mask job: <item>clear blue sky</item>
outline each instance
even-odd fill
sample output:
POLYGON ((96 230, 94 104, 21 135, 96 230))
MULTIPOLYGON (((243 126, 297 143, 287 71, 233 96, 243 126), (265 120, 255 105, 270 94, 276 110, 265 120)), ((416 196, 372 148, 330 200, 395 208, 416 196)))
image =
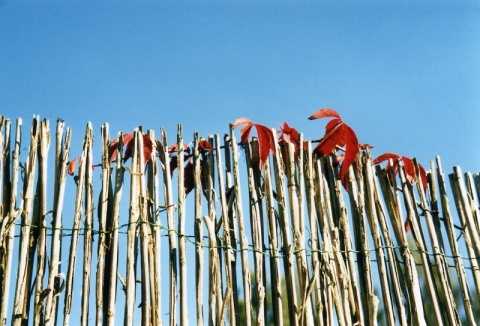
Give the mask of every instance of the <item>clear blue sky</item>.
POLYGON ((110 122, 112 134, 121 131, 127 132, 140 125, 147 129, 165 128, 173 141, 177 123, 183 123, 186 142, 196 130, 202 135, 228 132, 228 124, 243 116, 272 127, 286 121, 304 133, 306 139, 317 139, 323 135, 324 122, 308 121, 307 117, 321 107, 335 108, 356 132, 361 142, 375 145, 374 156, 388 151, 417 158, 425 165, 437 155, 441 156, 446 170, 455 164, 473 172, 480 172, 480 4, 475 1, 404 1, 394 4, 377 1, 276 2, 272 1, 184 2, 122 2, 115 4, 105 1, 79 2, 44 1, 40 2, 2 0, 0 4, 0 113, 14 119, 20 115, 28 125, 33 114, 53 120, 60 116, 74 130, 74 139, 80 144, 86 122, 91 121, 97 134, 103 122, 110 122))
POLYGON ((480 170, 480 27, 480 3, 473 1, 403 1, 397 4, 373 1, 276 2, 272 1, 184 2, 124 2, 112 4, 105 1, 39 2, 2 0, 0 4, 0 113, 14 119, 20 115, 28 125, 33 114, 55 121, 57 117, 63 118, 80 143, 86 122, 91 120, 97 134, 103 122, 110 122, 112 134, 121 131, 127 132, 140 125, 147 129, 165 128, 173 141, 177 124, 182 122, 186 140, 197 130, 202 135, 228 132, 228 124, 243 116, 272 127, 286 121, 305 134, 305 139, 319 139, 323 134, 324 122, 306 120, 310 114, 322 107, 334 108, 356 132, 361 142, 375 145, 374 155, 390 152, 416 157, 425 165, 437 155, 441 155, 446 170, 455 164, 473 172, 480 170))
POLYGON ((476 1, 367 1, 201 1, 125 2, 97 1, 22 1, 0 0, 0 113, 12 119, 21 116, 27 129, 34 114, 50 119, 52 127, 59 116, 73 129, 73 142, 79 153, 86 122, 91 121, 99 144, 101 124, 109 122, 113 136, 119 131, 129 132, 141 124, 145 130, 165 128, 172 143, 178 123, 182 123, 186 142, 190 141, 195 130, 202 135, 227 133, 229 123, 242 116, 274 128, 285 121, 305 134, 305 139, 318 139, 323 135, 325 122, 306 120, 317 108, 328 107, 335 109, 356 132, 360 142, 374 145, 373 156, 388 152, 417 158, 425 167, 439 154, 446 172, 450 173, 454 164, 465 170, 480 173, 480 3, 476 1))

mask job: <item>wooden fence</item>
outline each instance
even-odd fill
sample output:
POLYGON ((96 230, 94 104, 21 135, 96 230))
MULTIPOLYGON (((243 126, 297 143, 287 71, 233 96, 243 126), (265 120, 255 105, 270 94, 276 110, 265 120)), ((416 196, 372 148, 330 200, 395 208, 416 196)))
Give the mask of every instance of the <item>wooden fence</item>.
POLYGON ((257 140, 238 146, 233 130, 221 139, 217 134, 202 140, 195 132, 192 148, 185 146, 181 125, 170 149, 163 129, 157 141, 153 131, 116 135, 112 143, 107 123, 101 127, 101 155, 95 156, 92 127, 88 123, 81 153, 71 153, 71 132, 60 119, 52 133, 48 121, 34 117, 26 142, 21 136, 22 119, 12 129, 10 120, 0 117, 0 178, 2 183, 0 214, 0 274, 1 290, 0 325, 106 324, 197 325, 376 325, 475 325, 480 318, 480 218, 479 211, 480 175, 463 174, 457 166, 448 177, 443 172, 439 157, 429 165, 427 189, 419 182, 410 182, 401 166, 397 174, 373 164, 368 149, 362 151, 349 171, 346 191, 336 176, 338 168, 330 157, 312 156, 311 142, 296 155, 294 144, 277 145, 276 153, 259 169, 257 140))

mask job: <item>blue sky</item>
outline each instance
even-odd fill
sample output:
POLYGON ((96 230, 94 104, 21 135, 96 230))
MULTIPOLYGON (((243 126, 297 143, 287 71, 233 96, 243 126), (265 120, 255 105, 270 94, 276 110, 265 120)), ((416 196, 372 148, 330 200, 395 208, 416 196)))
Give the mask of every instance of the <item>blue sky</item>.
POLYGON ((178 123, 183 123, 186 141, 195 130, 204 135, 228 132, 228 124, 243 116, 272 127, 286 121, 304 133, 306 139, 319 139, 323 134, 324 122, 307 120, 308 116, 321 107, 335 108, 356 132, 360 141, 375 145, 374 155, 390 152, 417 158, 426 166, 438 153, 447 169, 456 164, 473 172, 479 171, 480 73, 480 5, 475 2, 456 1, 426 2, 403 1, 397 4, 386 4, 378 1, 275 2, 271 1, 187 2, 122 2, 115 4, 104 2, 18 2, 0 1, 0 112, 13 119, 21 115, 29 125, 32 114, 53 120, 60 116, 79 138, 90 120, 97 134, 102 123, 109 121, 112 133, 127 132, 140 125, 158 131, 161 126, 173 137, 178 123))
POLYGON ((60 116, 73 131, 73 156, 79 155, 86 123, 91 120, 99 146, 101 124, 108 121, 113 137, 118 131, 129 132, 140 125, 157 133, 164 127, 173 143, 177 124, 183 124, 185 142, 191 141, 193 132, 197 131, 203 136, 228 133, 228 125, 241 116, 274 128, 285 121, 305 134, 305 139, 318 139, 323 135, 325 122, 306 120, 317 109, 327 107, 335 109, 356 132, 360 142, 374 145, 373 156, 389 152, 416 158, 426 167, 439 154, 447 174, 454 165, 460 165, 464 171, 480 172, 480 4, 475 1, 402 1, 395 4, 385 1, 196 1, 134 2, 80 1, 22 1, 0 0, 0 114, 10 118, 22 117, 27 129, 34 113, 51 120, 51 127, 60 116))

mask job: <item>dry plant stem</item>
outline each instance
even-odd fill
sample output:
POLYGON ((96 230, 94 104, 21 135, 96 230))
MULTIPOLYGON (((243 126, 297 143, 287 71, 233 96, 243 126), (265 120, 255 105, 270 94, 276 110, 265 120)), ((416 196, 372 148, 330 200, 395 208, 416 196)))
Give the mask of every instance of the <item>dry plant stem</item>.
MULTIPOLYGON (((434 268, 436 272, 435 275, 439 278, 441 286, 437 286, 437 292, 440 292, 443 304, 442 311, 446 312, 447 321, 449 325, 456 325, 460 324, 460 320, 452 292, 450 286, 444 286, 449 283, 449 280, 447 271, 448 265, 441 251, 436 231, 432 219, 425 194, 425 189, 424 189, 418 173, 416 173, 416 178, 417 192, 420 198, 420 202, 424 212, 425 220, 428 228, 431 245, 434 254, 435 264, 434 268)), ((419 170, 416 160, 413 161, 418 172, 419 170)))
MULTIPOLYGON (((319 234, 317 222, 317 217, 315 209, 315 182, 314 175, 313 156, 311 148, 311 142, 307 141, 307 147, 303 152, 301 156, 305 158, 303 166, 305 171, 304 174, 304 184, 306 189, 305 194, 306 192, 307 213, 309 220, 309 224, 311 235, 311 266, 315 266, 319 272, 320 264, 319 256, 320 246, 318 236, 319 234)), ((322 299, 320 287, 320 274, 314 271, 311 277, 312 280, 313 294, 317 315, 320 315, 321 311, 321 301, 322 299)), ((323 320, 317 316, 318 322, 323 322, 323 320)))
MULTIPOLYGON (((5 147, 3 151, 2 171, 6 174, 3 176, 2 203, 3 201, 0 231, 0 249, 2 253, 0 264, 0 287, 1 291, 0 314, 0 325, 6 325, 7 321, 7 313, 9 298, 10 281, 9 280, 11 257, 8 253, 13 243, 12 231, 13 227, 12 221, 15 215, 15 204, 17 196, 18 164, 18 157, 20 149, 20 144, 15 141, 15 145, 13 155, 16 159, 12 161, 11 154, 11 123, 8 118, 5 122, 5 147), (10 166, 12 163, 12 169, 10 166)), ((22 120, 20 118, 17 122, 17 133, 20 137, 20 128, 22 124, 22 120)))
POLYGON ((283 317, 282 313, 283 311, 281 278, 280 274, 279 243, 276 219, 276 213, 274 205, 273 189, 269 162, 268 159, 265 163, 265 183, 266 203, 268 223, 269 248, 271 253, 270 266, 272 293, 272 298, 274 325, 283 326, 283 317))
POLYGON ((376 248, 375 249, 377 260, 384 305, 383 304, 386 314, 386 320, 388 325, 395 325, 394 315, 390 289, 388 278, 386 264, 382 241, 379 232, 377 223, 378 219, 375 201, 375 192, 374 179, 371 160, 367 159, 364 165, 364 172, 366 187, 366 194, 365 198, 366 210, 368 219, 372 233, 373 240, 376 248))
POLYGON ((436 161, 437 165, 437 174, 440 197, 445 226, 451 249, 454 257, 455 265, 459 281, 464 304, 464 308, 470 325, 476 325, 472 309, 472 304, 469 293, 470 293, 469 287, 462 258, 461 258, 456 237, 453 220, 447 195, 446 189, 444 172, 443 172, 440 159, 437 155, 436 161))
POLYGON ((17 270, 17 278, 12 321, 12 325, 21 325, 22 323, 28 323, 28 310, 26 310, 30 296, 30 279, 28 270, 29 250, 29 245, 31 232, 33 197, 33 193, 38 144, 40 124, 38 116, 33 118, 30 134, 30 147, 27 161, 24 168, 23 209, 21 216, 22 223, 20 240, 19 259, 17 270))
POLYGON ((296 171, 294 152, 294 147, 292 143, 286 144, 288 157, 286 173, 287 172, 288 191, 290 212, 294 234, 293 237, 294 249, 296 253, 297 268, 300 288, 300 294, 302 298, 302 306, 305 309, 299 310, 305 315, 299 315, 300 322, 306 322, 307 325, 313 325, 313 318, 311 300, 309 296, 305 296, 307 283, 309 278, 305 249, 305 242, 304 233, 301 227, 303 223, 300 222, 301 217, 300 212, 300 206, 304 204, 299 202, 299 187, 296 178, 295 170, 296 171))
POLYGON ((480 233, 480 217, 479 206, 478 202, 474 193, 474 182, 472 174, 468 172, 467 171, 464 175, 465 179, 465 184, 467 195, 468 200, 471 208, 472 216, 474 223, 471 227, 476 230, 477 233, 480 233))
POLYGON ((247 143, 245 146, 248 180, 250 207, 250 221, 254 254, 255 274, 255 278, 257 297, 258 302, 255 313, 256 317, 256 325, 265 325, 265 288, 263 280, 263 240, 261 237, 262 233, 260 221, 261 219, 259 201, 257 194, 256 187, 253 174, 254 164, 258 164, 258 160, 253 161, 252 156, 259 159, 259 151, 258 142, 255 138, 251 145, 252 152, 250 151, 250 147, 247 143))
POLYGON ((195 238, 195 272, 196 280, 195 278, 196 290, 196 325, 204 325, 203 308, 203 279, 204 265, 203 242, 202 210, 202 196, 201 173, 201 168, 200 155, 198 145, 198 133, 195 131, 194 138, 193 158, 194 164, 194 181, 195 189, 194 187, 195 205, 195 224, 194 228, 195 238))
POLYGON ((185 201, 184 170, 184 158, 183 141, 182 126, 178 125, 177 137, 178 155, 178 213, 179 243, 179 264, 180 280, 179 285, 180 289, 180 324, 185 326, 188 322, 187 317, 187 283, 186 260, 185 225, 185 201))
POLYGON ((123 159, 122 155, 123 147, 123 136, 121 132, 118 135, 117 151, 115 173, 115 184, 113 200, 112 215, 112 224, 109 230, 111 233, 111 239, 109 243, 109 246, 111 254, 108 264, 110 266, 107 278, 108 287, 111 291, 109 295, 107 304, 108 310, 107 316, 105 316, 106 320, 106 325, 111 326, 115 325, 116 297, 118 266, 119 234, 118 228, 119 226, 120 210, 120 206, 123 190, 125 169, 122 164, 123 159))
MULTIPOLYGON (((293 247, 290 234, 290 227, 288 222, 288 218, 285 189, 285 174, 283 164, 280 153, 280 147, 276 145, 276 153, 274 163, 275 185, 276 183, 277 203, 278 215, 277 217, 281 232, 283 259, 285 279, 287 291, 288 307, 290 325, 298 325, 299 323, 297 316, 297 297, 294 268, 294 262, 293 247)), ((275 144, 278 144, 278 143, 275 138, 275 144)))
POLYGON ((109 128, 108 124, 104 124, 101 128, 102 144, 102 185, 98 205, 98 213, 99 227, 100 231, 98 235, 97 263, 96 282, 96 325, 101 325, 106 315, 107 310, 105 309, 107 306, 104 300, 110 291, 108 287, 108 282, 106 282, 106 267, 105 262, 107 251, 107 215, 109 212, 109 203, 111 175, 111 169, 109 159, 109 128))
POLYGON ((35 282, 34 315, 34 325, 38 325, 43 324, 43 299, 41 295, 43 288, 43 282, 46 264, 45 262, 46 256, 46 225, 45 220, 47 213, 47 172, 48 150, 50 143, 50 132, 48 120, 41 122, 41 136, 39 156, 39 177, 37 185, 36 194, 37 199, 36 204, 39 206, 35 210, 37 215, 36 220, 36 225, 38 225, 37 233, 37 261, 35 282))
MULTIPOLYGON (((362 197, 360 197, 359 188, 357 184, 353 168, 351 167, 348 174, 348 188, 349 200, 351 208, 354 234, 356 242, 356 246, 359 247, 364 244, 359 243, 359 231, 360 227, 356 227, 362 225, 364 231, 364 215, 363 192, 362 193, 362 197), (359 222, 361 218, 363 222, 359 222)), ((366 294, 365 296, 365 301, 362 301, 362 291, 360 290, 360 286, 357 281, 358 272, 356 268, 354 250, 349 240, 349 246, 348 253, 350 277, 352 289, 351 290, 354 300, 351 307, 355 309, 355 315, 353 315, 360 324, 365 324, 365 312, 368 312, 368 303, 366 294)), ((369 279, 364 281, 372 284, 371 274, 360 274, 369 276, 361 279, 369 279)), ((359 159, 357 159, 357 170, 361 170, 361 167, 358 167, 359 163, 359 159)), ((363 233, 363 237, 366 237, 365 233, 363 233)), ((358 252, 356 257, 359 257, 358 252)), ((362 260, 357 260, 362 262, 362 260)))
POLYGON ((55 288, 61 274, 59 274, 61 261, 60 261, 62 237, 62 224, 63 204, 65 197, 65 187, 66 183, 68 158, 70 150, 70 142, 72 134, 69 127, 67 130, 64 141, 62 141, 63 131, 65 125, 63 121, 57 119, 56 145, 55 178, 55 189, 53 218, 52 245, 50 257, 49 267, 48 288, 51 290, 47 298, 46 311, 46 320, 57 320, 58 306, 58 301, 59 289, 55 288))
POLYGON ((473 249, 475 253, 476 257, 480 257, 480 235, 476 229, 473 211, 477 209, 471 207, 469 197, 467 192, 465 188, 465 185, 460 167, 456 166, 454 168, 454 173, 449 175, 453 190, 455 201, 457 206, 457 210, 462 221, 462 227, 464 227, 466 232, 468 233, 471 240, 470 245, 473 249))
POLYGON ((231 244, 229 224, 228 207, 225 188, 224 176, 222 160, 220 148, 220 142, 219 135, 215 134, 215 151, 217 171, 219 191, 220 195, 222 218, 224 249, 225 260, 226 282, 226 290, 224 306, 229 308, 230 312, 229 317, 230 321, 230 325, 236 325, 236 316, 237 312, 235 308, 234 301, 232 300, 233 286, 234 288, 232 273, 233 275, 232 265, 232 261, 234 258, 234 254, 232 250, 231 244))
POLYGON ((393 295, 396 300, 396 304, 401 325, 408 325, 405 307, 403 300, 404 294, 402 290, 401 276, 403 272, 401 271, 394 249, 394 244, 392 240, 390 230, 389 230, 382 204, 378 194, 378 187, 376 183, 374 183, 375 189, 374 193, 375 197, 377 216, 383 234, 383 238, 387 252, 390 278, 393 290, 393 295))
POLYGON ((398 245, 400 247, 402 256, 404 259, 405 266, 404 273, 406 277, 406 284, 410 297, 410 304, 411 322, 415 325, 426 325, 422 301, 422 298, 418 276, 414 259, 408 244, 400 213, 401 209, 395 196, 392 192, 391 184, 386 171, 377 165, 376 169, 376 173, 378 177, 383 195, 394 230, 398 245))
POLYGON ((91 264, 91 260, 93 240, 92 227, 93 229, 93 196, 92 173, 92 155, 93 139, 92 128, 89 122, 87 126, 86 137, 85 135, 87 147, 85 178, 85 206, 84 239, 83 275, 82 294, 82 325, 88 325, 89 315, 89 310, 90 284, 91 264))
POLYGON ((232 322, 235 321, 239 313, 239 303, 237 273, 237 251, 236 228, 234 218, 234 206, 235 198, 234 194, 231 157, 231 140, 229 135, 224 135, 225 171, 225 184, 227 204, 227 218, 226 222, 228 226, 228 232, 226 235, 229 239, 232 250, 231 268, 232 272, 231 277, 232 275, 232 316, 231 325, 235 325, 237 324, 232 322))
POLYGON ((148 136, 152 143, 152 152, 147 163, 147 169, 148 173, 147 182, 147 193, 146 197, 148 213, 147 214, 147 218, 150 224, 150 235, 152 240, 149 244, 149 248, 150 276, 151 307, 151 325, 161 325, 161 319, 162 317, 161 310, 161 234, 159 212, 158 213, 159 205, 158 195, 159 189, 159 176, 157 156, 156 154, 159 149, 156 140, 154 130, 148 130, 148 136))
POLYGON ((139 132, 136 140, 139 149, 138 154, 138 158, 139 172, 138 176, 139 196, 138 200, 139 204, 139 227, 138 227, 140 234, 141 284, 141 300, 142 304, 141 308, 142 316, 141 321, 142 325, 150 325, 151 318, 152 304, 150 288, 151 281, 150 277, 150 267, 149 254, 150 256, 149 244, 154 241, 150 236, 148 221, 147 206, 147 199, 145 179, 145 162, 143 148, 144 150, 144 141, 143 134, 139 132))
POLYGON ((135 263, 137 236, 137 230, 140 213, 139 204, 139 197, 140 193, 139 188, 139 175, 142 171, 139 165, 139 152, 140 150, 138 140, 139 131, 135 129, 133 138, 134 144, 132 153, 131 170, 131 186, 130 197, 129 220, 127 232, 126 264, 125 295, 124 325, 133 325, 136 290, 136 274, 135 263))
POLYGON ((69 258, 65 291, 64 314, 64 325, 69 325, 69 320, 71 311, 74 280, 76 260, 79 234, 80 230, 80 226, 83 210, 83 200, 85 184, 86 156, 87 158, 87 138, 85 137, 83 144, 83 148, 80 159, 77 177, 77 186, 75 200, 75 204, 73 220, 71 243, 70 244, 69 258))
POLYGON ((459 217, 462 225, 462 232, 467 248, 468 253, 470 258, 470 262, 473 273, 475 283, 478 297, 480 298, 480 271, 478 265, 477 257, 479 257, 477 247, 476 249, 478 243, 474 240, 479 238, 478 236, 468 225, 472 219, 470 208, 465 206, 466 200, 463 187, 463 182, 461 172, 459 169, 454 169, 454 173, 450 174, 449 177, 454 199, 459 217))
MULTIPOLYGON (((5 212, 9 211, 6 216, 4 216, 0 230, 0 250, 2 253, 3 259, 0 263, 3 268, 3 275, 0 275, 1 288, 2 292, 2 301, 0 305, 0 325, 6 325, 7 311, 9 299, 10 278, 12 259, 14 240, 15 222, 19 215, 16 208, 16 203, 18 187, 19 165, 19 160, 21 141, 21 135, 22 119, 18 118, 17 121, 16 128, 15 145, 11 163, 12 165, 12 175, 11 182, 9 179, 11 189, 10 196, 8 199, 8 205, 5 209, 5 212)), ((9 166, 8 162, 6 162, 5 166, 9 166)))
POLYGON ((160 159, 163 167, 164 193, 165 205, 167 208, 167 220, 169 240, 169 316, 169 326, 176 326, 176 298, 177 276, 177 239, 175 230, 174 211, 175 210, 173 200, 171 175, 167 147, 168 147, 167 136, 163 128, 161 131, 163 148, 159 152, 160 159))
MULTIPOLYGON (((245 231, 245 227, 242 206, 243 208, 240 185, 240 177, 238 163, 238 156, 240 155, 238 151, 234 133, 231 124, 230 127, 230 134, 232 147, 233 165, 234 193, 236 202, 237 214, 238 229, 240 237, 240 246, 243 278, 244 302, 251 302, 252 295, 251 294, 251 279, 248 260, 248 242, 245 231)), ((245 305, 245 311, 246 325, 250 326, 252 318, 251 306, 248 304, 245 305)))
POLYGON ((219 323, 222 303, 221 277, 220 268, 220 261, 218 247, 218 241, 216 233, 216 218, 215 201, 213 160, 211 155, 204 152, 202 154, 203 161, 202 168, 202 174, 204 178, 205 186, 203 190, 207 199, 208 215, 203 219, 210 223, 213 229, 208 231, 209 225, 206 224, 209 235, 209 285, 209 324, 214 325, 219 323))

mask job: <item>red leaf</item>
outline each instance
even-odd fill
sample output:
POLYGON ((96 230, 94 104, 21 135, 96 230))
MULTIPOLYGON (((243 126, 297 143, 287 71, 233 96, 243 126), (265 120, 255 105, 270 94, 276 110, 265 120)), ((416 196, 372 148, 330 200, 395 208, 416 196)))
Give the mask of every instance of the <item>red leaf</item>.
POLYGON ((290 127, 285 121, 283 126, 284 127, 280 126, 281 133, 279 137, 279 141, 283 141, 292 143, 296 145, 298 145, 299 139, 299 135, 298 131, 294 128, 290 127))
POLYGON ((400 156, 396 154, 392 153, 386 153, 379 156, 375 159, 373 160, 373 164, 378 164, 380 163, 388 160, 391 159, 395 162, 396 161, 401 158, 400 157, 400 156))
POLYGON ((68 174, 73 176, 74 175, 74 171, 76 166, 76 163, 79 159, 79 157, 74 158, 71 162, 70 160, 70 163, 68 165, 68 174))
MULTIPOLYGON (((168 152, 168 153, 177 152, 178 152, 178 144, 176 143, 167 148, 168 152)), ((190 148, 185 144, 183 144, 183 149, 185 153, 190 154, 190 148)))
POLYGON ((339 124, 343 122, 339 119, 332 119, 332 120, 328 122, 325 128, 325 133, 327 133, 334 129, 334 128, 339 124))
MULTIPOLYGON (((148 162, 149 159, 150 161, 152 150, 153 152, 153 144, 151 140, 147 135, 143 134, 142 133, 143 139, 143 147, 144 163, 148 162)), ((125 152, 124 158, 124 162, 133 155, 132 154, 134 142, 131 142, 131 138, 128 142, 125 152)), ((132 140, 133 138, 133 133, 132 135, 132 140)))
POLYGON ((341 123, 324 136, 324 138, 318 143, 313 152, 317 153, 321 156, 324 156, 330 154, 336 145, 341 146, 345 144, 344 132, 344 128, 345 124, 341 123))
POLYGON ((411 229, 410 219, 407 217, 404 223, 404 228, 405 232, 409 232, 411 229))
POLYGON ((250 137, 250 133, 252 128, 254 125, 255 124, 250 123, 248 124, 240 130, 241 141, 242 143, 246 143, 250 137))
POLYGON ((212 149, 212 147, 211 143, 206 140, 201 140, 198 144, 198 148, 201 150, 205 150, 212 149))
POLYGON ((340 172, 340 178, 345 188, 347 188, 346 177, 350 165, 354 162, 359 151, 358 140, 353 130, 347 125, 343 123, 343 129, 345 145, 345 153, 340 172))
POLYGON ((232 129, 234 129, 239 126, 245 124, 253 124, 253 123, 250 119, 246 118, 241 118, 237 119, 234 123, 233 122, 232 129))
MULTIPOLYGON (((117 153, 117 151, 118 137, 110 143, 109 148, 109 158, 110 162, 113 162, 115 160, 117 153)), ((124 147, 128 145, 128 144, 133 138, 133 133, 127 133, 129 134, 124 134, 122 137, 124 147)))
POLYGON ((418 163, 420 178, 424 189, 426 189, 428 188, 427 175, 425 169, 419 164, 418 163))
POLYGON ((406 175, 407 180, 412 184, 415 180, 415 170, 414 165, 411 159, 407 157, 402 156, 401 160, 402 160, 404 166, 404 170, 406 175))
POLYGON ((275 154, 275 147, 274 138, 272 130, 265 126, 258 124, 254 124, 257 132, 259 142, 260 162, 260 170, 268 158, 270 151, 275 154))
POLYGON ((334 117, 339 119, 341 120, 340 116, 335 110, 327 108, 323 108, 323 109, 318 110, 307 119, 312 120, 322 118, 334 117))
POLYGON ((364 150, 368 148, 368 149, 370 148, 374 148, 374 146, 367 144, 359 144, 359 148, 362 150, 364 150))

